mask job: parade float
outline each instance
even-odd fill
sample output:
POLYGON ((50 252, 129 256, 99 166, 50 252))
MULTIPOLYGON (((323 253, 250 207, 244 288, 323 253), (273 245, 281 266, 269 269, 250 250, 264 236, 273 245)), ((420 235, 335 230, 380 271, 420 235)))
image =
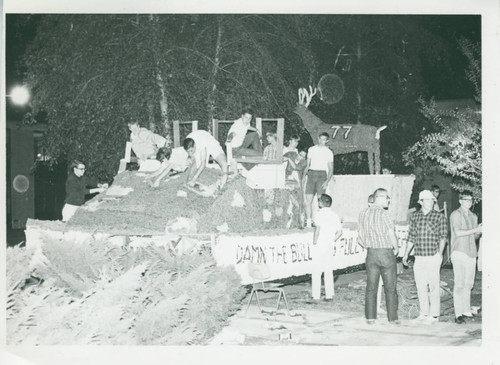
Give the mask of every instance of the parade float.
MULTIPOLYGON (((7 330, 10 344, 204 344, 225 325, 227 318, 239 308, 246 291, 243 285, 253 283, 248 271, 248 263, 265 263, 269 266, 271 280, 302 276, 311 272, 311 250, 313 230, 302 228, 302 190, 285 182, 285 163, 281 161, 240 160, 230 157, 229 162, 233 169, 226 187, 221 191, 215 189, 222 172, 217 168, 207 168, 198 180, 200 184, 197 189, 186 188, 183 174, 172 176, 155 189, 146 183, 147 173, 140 171, 122 171, 117 174, 109 189, 86 202, 68 222, 28 220, 26 230, 26 249, 24 253, 9 249, 7 253, 8 266, 16 268, 8 273, 7 330), (250 162, 256 166, 253 178, 236 173, 237 164, 250 162)), ((359 212, 367 206, 367 198, 377 188, 386 188, 392 200, 387 212, 395 223, 402 256, 407 236, 407 212, 414 180, 412 175, 380 175, 379 140, 381 128, 359 125, 334 125, 324 123, 306 108, 314 93, 301 89, 295 112, 302 118, 305 128, 313 137, 326 130, 331 136, 330 145, 336 154, 363 151, 369 152, 370 175, 335 175, 325 192, 333 198, 332 209, 342 218, 343 232, 334 249, 334 270, 355 267, 364 263, 366 252, 358 243, 357 219, 359 212)), ((279 136, 283 142, 283 120, 278 118, 279 136)))

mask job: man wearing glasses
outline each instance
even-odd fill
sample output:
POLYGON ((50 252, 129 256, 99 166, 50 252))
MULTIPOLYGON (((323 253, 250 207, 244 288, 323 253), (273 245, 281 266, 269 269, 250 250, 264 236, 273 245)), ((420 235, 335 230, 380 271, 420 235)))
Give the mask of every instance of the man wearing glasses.
POLYGON ((70 172, 66 182, 65 189, 66 193, 65 204, 62 211, 62 221, 65 222, 69 220, 75 213, 78 208, 85 203, 85 196, 91 194, 100 193, 106 190, 109 184, 96 184, 95 181, 88 180, 84 175, 85 171, 85 164, 75 159, 70 166, 71 172, 70 172))
POLYGON ((433 323, 439 321, 440 311, 440 269, 443 257, 443 251, 445 247, 448 232, 445 215, 433 209, 436 199, 430 190, 422 190, 419 195, 419 202, 422 207, 420 210, 413 213, 410 222, 406 249, 403 258, 403 264, 408 266, 408 255, 415 247, 415 254, 414 275, 419 301, 420 315, 415 321, 427 324, 433 323))
POLYGON ((453 295, 455 314, 455 322, 461 324, 469 320, 473 319, 470 302, 472 288, 474 283, 477 253, 476 240, 482 232, 482 224, 478 224, 478 220, 477 215, 470 211, 473 203, 472 193, 468 192, 461 192, 459 196, 460 207, 451 213, 450 217, 451 239, 451 260, 453 265, 454 279, 454 290, 453 295))
POLYGON ((395 324, 399 324, 398 316, 397 277, 397 268, 396 255, 398 251, 398 242, 395 234, 394 225, 385 209, 389 206, 390 199, 387 190, 379 188, 369 197, 373 196, 373 200, 368 207, 360 213, 358 223, 360 244, 367 249, 366 266, 367 280, 365 304, 365 315, 368 324, 373 324, 377 317, 377 298, 380 275, 382 278, 386 297, 387 315, 389 322, 395 324))

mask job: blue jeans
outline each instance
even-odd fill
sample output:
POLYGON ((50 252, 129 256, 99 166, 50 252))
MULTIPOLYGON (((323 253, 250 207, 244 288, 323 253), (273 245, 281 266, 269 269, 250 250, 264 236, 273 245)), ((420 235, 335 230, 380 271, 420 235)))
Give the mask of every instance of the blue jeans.
POLYGON ((392 249, 386 249, 368 248, 367 251, 366 263, 367 283, 365 299, 365 315, 367 319, 377 319, 377 294, 380 276, 382 276, 385 294, 388 320, 393 321, 398 319, 398 299, 396 286, 397 282, 397 267, 396 258, 392 249))

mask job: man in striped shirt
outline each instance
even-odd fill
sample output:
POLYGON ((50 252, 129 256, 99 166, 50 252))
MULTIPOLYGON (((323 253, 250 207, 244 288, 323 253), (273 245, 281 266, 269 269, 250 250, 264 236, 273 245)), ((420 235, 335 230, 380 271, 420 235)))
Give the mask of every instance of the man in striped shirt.
POLYGON ((403 258, 403 263, 407 266, 409 253, 415 248, 414 276, 416 284, 420 308, 420 315, 416 321, 428 324, 439 321, 440 309, 440 269, 443 257, 442 254, 445 247, 448 232, 445 215, 433 209, 436 199, 430 190, 422 190, 419 195, 419 202, 422 208, 414 213, 411 218, 409 226, 407 245, 403 258))
POLYGON ((377 317, 377 295, 380 275, 382 278, 386 299, 387 315, 390 323, 399 324, 398 315, 398 299, 396 286, 397 282, 397 270, 396 255, 398 251, 398 243, 394 228, 394 224, 390 219, 386 210, 390 200, 387 190, 380 188, 373 193, 373 203, 367 208, 360 213, 358 223, 360 244, 367 249, 366 265, 367 281, 365 300, 365 316, 369 324, 373 324, 377 317))

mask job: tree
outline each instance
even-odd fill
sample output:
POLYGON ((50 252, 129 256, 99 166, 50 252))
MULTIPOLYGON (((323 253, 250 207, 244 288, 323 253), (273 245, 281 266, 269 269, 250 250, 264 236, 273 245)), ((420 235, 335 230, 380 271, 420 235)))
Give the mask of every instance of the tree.
MULTIPOLYGON (((436 110, 436 103, 432 100, 428 103, 422 100, 422 114, 434 123, 438 131, 426 135, 405 152, 404 157, 406 165, 415 167, 434 162, 438 165, 443 173, 452 176, 453 180, 451 185, 453 189, 460 192, 467 190, 472 192, 476 200, 481 200, 482 176, 481 114, 470 108, 463 110, 440 111, 436 110)), ((473 83, 476 92, 474 97, 479 104, 481 100, 481 68, 480 45, 463 38, 459 42, 460 48, 469 61, 469 67, 466 71, 466 78, 473 83)))
POLYGON ((46 112, 48 126, 45 138, 45 150, 54 160, 80 158, 90 167, 89 171, 105 180, 114 176, 128 136, 126 122, 133 120, 168 137, 173 120, 199 120, 202 128, 209 129, 213 117, 220 119, 236 119, 245 104, 255 104, 258 117, 286 117, 288 131, 293 132, 301 128, 292 111, 298 87, 308 80, 314 67, 308 47, 308 35, 301 30, 308 23, 307 17, 271 15, 138 15, 118 14, 114 15, 42 15, 37 33, 24 58, 27 69, 26 80, 33 89, 33 116, 42 111, 46 112))

